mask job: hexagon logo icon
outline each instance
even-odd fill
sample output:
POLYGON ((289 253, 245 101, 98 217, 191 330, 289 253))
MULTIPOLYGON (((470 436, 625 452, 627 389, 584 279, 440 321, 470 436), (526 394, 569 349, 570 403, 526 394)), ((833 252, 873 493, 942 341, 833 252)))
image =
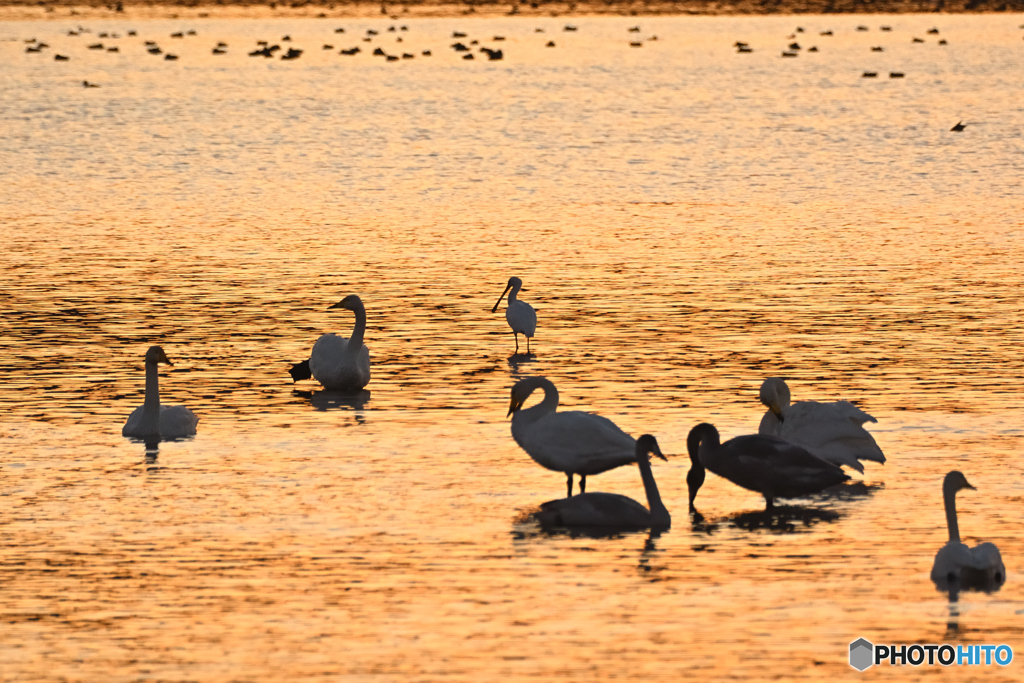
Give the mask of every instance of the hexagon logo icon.
POLYGON ((849 664, 859 671, 863 671, 873 665, 873 644, 862 637, 854 641, 849 644, 849 664))

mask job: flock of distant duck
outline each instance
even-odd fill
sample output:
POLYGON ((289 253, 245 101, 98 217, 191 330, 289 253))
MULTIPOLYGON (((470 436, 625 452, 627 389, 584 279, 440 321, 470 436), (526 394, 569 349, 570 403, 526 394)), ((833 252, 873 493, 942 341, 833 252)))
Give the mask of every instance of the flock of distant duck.
MULTIPOLYGON (((584 411, 558 411, 559 397, 555 384, 543 376, 521 378, 512 387, 508 412, 513 440, 540 466, 566 475, 567 497, 544 503, 535 516, 541 526, 614 530, 668 529, 672 517, 660 495, 651 465, 651 455, 665 460, 655 437, 646 433, 635 440, 609 419, 584 411), (586 491, 586 478, 634 462, 638 466, 648 502, 647 507, 624 495, 586 491), (531 407, 522 407, 535 390, 543 391, 543 400, 531 407), (573 495, 574 479, 579 475, 579 494, 573 495)), ((777 498, 805 498, 850 479, 842 466, 864 473, 863 461, 885 463, 886 457, 864 425, 877 420, 847 401, 791 403, 789 389, 783 378, 768 378, 762 383, 759 399, 767 408, 757 433, 735 437, 722 443, 717 429, 709 423, 698 424, 688 433, 687 446, 691 467, 687 475, 689 511, 696 514, 695 499, 709 471, 743 488, 763 495, 769 514, 777 498)), ((330 391, 359 392, 371 381, 370 352, 365 344, 366 310, 359 296, 350 294, 327 310, 350 310, 356 317, 350 338, 329 333, 319 336, 308 358, 290 367, 293 382, 313 378, 330 391)), ((936 554, 931 577, 943 589, 978 588, 990 591, 1001 586, 1007 576, 997 547, 989 542, 970 548, 960 541, 955 503, 956 492, 972 487, 960 471, 948 472, 942 486, 950 541, 936 554)), ((195 436, 198 419, 188 408, 160 405, 157 364, 172 364, 160 346, 153 346, 145 353, 146 386, 144 404, 131 413, 121 434, 148 441, 195 436)), ((518 298, 523 280, 512 276, 492 312, 506 299, 506 319, 519 350, 518 335, 523 334, 528 346, 536 331, 537 317, 533 307, 518 298)))
MULTIPOLYGON (((463 53, 462 60, 475 60, 474 47, 477 54, 484 55, 488 61, 502 60, 505 54, 502 49, 480 45, 480 41, 476 39, 470 40, 468 45, 457 39, 468 38, 468 33, 454 30, 450 37, 455 40, 449 47, 457 53, 463 53)), ((259 40, 255 49, 247 54, 251 57, 273 58, 279 55, 281 60, 296 60, 306 51, 302 49, 290 47, 284 52, 280 44, 259 40)), ((176 53, 166 52, 152 39, 144 42, 144 49, 151 55, 163 55, 164 61, 175 61, 180 58, 176 53)), ((388 62, 413 59, 418 55, 405 51, 400 54, 390 54, 381 47, 376 47, 372 52, 373 56, 384 57, 388 62)), ((42 53, 50 45, 34 38, 23 41, 27 44, 25 51, 29 53, 42 53)), ((120 53, 119 45, 106 45, 101 42, 87 45, 88 50, 120 53)), ((338 50, 340 55, 353 56, 363 52, 360 44, 338 50)), ((379 30, 370 28, 365 31, 361 42, 371 43, 380 34, 379 30)), ((210 51, 215 55, 228 54, 228 44, 220 40, 210 51)), ((67 36, 76 37, 91 33, 90 29, 80 26, 67 31, 67 36)), ((198 35, 195 30, 172 32, 171 39, 180 39, 198 35)), ((385 32, 399 34, 410 30, 407 25, 390 25, 385 32)), ((119 33, 106 31, 98 33, 96 38, 114 40, 121 38, 119 33)), ((644 41, 633 38, 628 41, 630 47, 643 47, 644 41)), ((70 56, 55 53, 54 60, 64 62, 70 61, 70 56)), ((568 24, 562 27, 563 32, 576 32, 578 27, 568 24)), ((505 36, 495 34, 490 40, 496 43, 505 41, 505 36)), ((628 27, 628 33, 640 33, 640 26, 628 27)), ((432 50, 420 50, 420 56, 432 57, 432 50)), ((554 40, 548 40, 544 45, 548 48, 558 47, 554 40)), ((322 50, 334 50, 334 44, 323 43, 322 50)), ((137 37, 137 30, 126 31, 126 37, 137 37)), ((345 28, 339 27, 333 30, 335 34, 346 34, 345 28)), ((291 37, 285 34, 279 42, 291 42, 291 37)), ((534 33, 544 33, 546 29, 536 28, 534 33)), ((657 36, 650 36, 647 41, 658 41, 657 36)), ((396 39, 397 44, 404 41, 400 35, 396 39)))

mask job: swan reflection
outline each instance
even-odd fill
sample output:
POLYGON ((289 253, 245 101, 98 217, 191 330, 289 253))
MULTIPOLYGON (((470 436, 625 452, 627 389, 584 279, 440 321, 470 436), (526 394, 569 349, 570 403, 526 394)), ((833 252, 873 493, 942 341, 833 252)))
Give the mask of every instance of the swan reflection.
MULTIPOLYGON (((370 399, 371 391, 365 390, 349 391, 317 390, 311 391, 295 390, 293 394, 308 401, 313 408, 319 411, 338 410, 363 410, 370 399)), ((357 416, 358 421, 362 416, 357 416)))
POLYGON ((692 513, 691 527, 695 534, 713 535, 723 524, 748 531, 766 531, 777 534, 791 534, 807 532, 821 522, 833 523, 843 516, 835 510, 787 505, 783 506, 775 506, 769 510, 739 513, 708 521, 699 512, 692 513))

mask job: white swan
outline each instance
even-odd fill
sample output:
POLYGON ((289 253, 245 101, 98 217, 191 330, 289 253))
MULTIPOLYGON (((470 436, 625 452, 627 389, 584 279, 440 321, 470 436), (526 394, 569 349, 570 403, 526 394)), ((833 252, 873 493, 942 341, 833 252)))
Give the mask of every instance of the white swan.
POLYGON ((746 435, 733 438, 722 444, 716 427, 706 422, 693 427, 688 436, 687 445, 692 467, 687 477, 691 512, 694 508, 694 502, 697 492, 704 481, 704 468, 743 488, 761 493, 765 499, 767 509, 772 509, 774 498, 800 497, 815 493, 849 479, 839 466, 822 460, 800 446, 774 437, 762 435, 746 435))
POLYGON ((492 309, 492 313, 495 312, 506 292, 508 292, 508 301, 506 313, 506 321, 515 334, 516 348, 518 354, 518 334, 523 333, 527 340, 527 353, 529 354, 530 339, 535 335, 537 319, 535 310, 527 303, 517 299, 517 295, 522 287, 522 280, 517 277, 511 277, 508 281, 507 286, 492 309))
POLYGON ((516 443, 539 464, 550 470, 567 473, 567 496, 572 496, 573 474, 580 474, 580 492, 585 493, 586 475, 595 475, 636 461, 636 441, 607 418, 581 411, 556 412, 558 404, 558 393, 553 383, 544 377, 528 377, 517 382, 512 388, 508 415, 512 415, 511 431, 516 443), (541 403, 530 408, 520 409, 534 389, 543 389, 545 396, 541 403))
POLYGON ((955 500, 957 491, 961 489, 975 489, 968 482, 962 473, 954 470, 945 475, 943 486, 943 495, 949 535, 949 542, 941 548, 936 555, 931 573, 931 579, 942 588, 947 588, 949 584, 955 583, 961 586, 978 586, 988 589, 996 588, 1005 581, 1006 574, 999 550, 993 543, 986 542, 971 548, 960 541, 955 500))
POLYGON ((649 509, 632 499, 623 495, 598 492, 581 494, 544 503, 536 516, 542 526, 558 526, 571 527, 576 526, 624 529, 665 529, 671 526, 671 516, 661 499, 651 468, 649 455, 653 454, 666 461, 654 436, 644 434, 636 442, 635 456, 644 486, 649 509))
POLYGON ((173 439, 196 435, 198 418, 193 412, 183 406, 165 406, 160 403, 158 380, 158 362, 173 365, 160 346, 152 346, 147 351, 145 358, 146 379, 144 404, 133 411, 128 418, 122 430, 122 436, 149 439, 173 439))
POLYGON ((340 302, 329 307, 329 309, 345 309, 353 311, 355 315, 355 324, 350 339, 329 333, 321 335, 315 343, 308 361, 296 364, 289 370, 294 380, 307 379, 311 376, 321 383, 326 389, 340 391, 357 391, 362 389, 370 382, 370 362, 369 351, 363 342, 366 326, 366 314, 364 305, 358 295, 348 295, 340 302))
POLYGON ((837 465, 845 465, 863 474, 865 467, 858 461, 867 460, 883 463, 887 460, 871 435, 862 425, 867 422, 878 422, 875 418, 846 401, 823 403, 812 401, 801 401, 790 405, 790 391, 783 378, 767 378, 760 388, 760 401, 769 408, 760 422, 759 433, 780 438, 803 447, 822 459, 837 465))

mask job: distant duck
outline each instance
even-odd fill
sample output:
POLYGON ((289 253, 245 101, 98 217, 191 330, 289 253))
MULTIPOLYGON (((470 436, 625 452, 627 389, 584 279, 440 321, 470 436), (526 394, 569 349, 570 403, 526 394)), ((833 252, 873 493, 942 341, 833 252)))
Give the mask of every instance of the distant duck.
POLYGON ((883 52, 884 48, 880 46, 873 46, 875 47, 871 47, 871 51, 876 52, 883 52))
POLYGON ((783 51, 781 54, 782 57, 786 57, 790 58, 797 57, 799 53, 793 52, 783 51))
POLYGON ((938 28, 933 27, 926 32, 929 34, 939 34, 940 32, 938 28))
POLYGON ((290 35, 286 35, 281 38, 282 43, 283 42, 290 42, 291 40, 290 35))
POLYGON ((862 78, 873 78, 877 77, 877 72, 870 71, 866 71, 862 73, 862 78))
POLYGON ((346 55, 350 56, 358 54, 362 50, 357 46, 352 48, 346 49, 342 49, 339 54, 346 55))
POLYGON ((466 52, 470 50, 469 47, 460 42, 456 42, 450 46, 454 51, 459 52, 466 52))
POLYGON ((802 27, 797 27, 795 30, 796 33, 802 33, 804 32, 804 28, 802 27))
POLYGON ((96 88, 101 87, 97 84, 95 84, 90 82, 86 80, 83 80, 82 83, 83 87, 90 88, 96 88))
POLYGON ((635 33, 639 33, 642 29, 638 26, 628 27, 628 32, 635 33))
POLYGON ((171 39, 172 38, 179 38, 179 39, 184 37, 184 34, 181 32, 177 32, 170 34, 171 39))
POLYGON ((361 299, 355 295, 348 295, 340 302, 330 306, 328 310, 343 309, 352 311, 355 315, 355 323, 351 337, 347 339, 331 333, 321 335, 314 345, 309 360, 294 365, 290 371, 294 381, 312 377, 321 383, 328 390, 352 391, 364 388, 370 380, 371 369, 369 351, 363 341, 366 328, 366 311, 361 299))
POLYGON ((174 54, 169 53, 165 55, 164 59, 167 61, 174 61, 178 59, 178 56, 174 54))
POLYGON ((122 430, 122 436, 138 438, 150 438, 173 439, 195 435, 198 419, 193 412, 182 406, 163 406, 160 401, 158 363, 173 365, 160 346, 152 346, 147 351, 145 358, 146 379, 144 404, 133 411, 128 418, 122 430))
POLYGON ((471 54, 467 54, 463 55, 462 59, 465 60, 473 60, 475 59, 474 55, 470 53, 471 54))
POLYGON ((522 280, 517 277, 510 277, 505 289, 492 309, 492 313, 496 311, 506 293, 508 293, 506 315, 507 323, 514 333, 516 346, 516 353, 518 353, 518 334, 522 333, 527 340, 527 354, 531 353, 529 349, 530 340, 535 334, 537 322, 536 313, 532 306, 523 301, 518 300, 517 296, 522 288, 522 280))
POLYGON ((793 42, 795 43, 791 43, 788 47, 789 50, 798 50, 802 49, 799 43, 793 42))
POLYGON ((938 45, 946 45, 949 43, 944 39, 938 41, 938 45))
POLYGON ((456 31, 452 33, 452 38, 462 38, 467 37, 467 33, 463 32, 456 31))
POLYGON ((833 36, 833 31, 829 30, 818 33, 821 36, 833 36))
POLYGON ((744 45, 737 48, 737 53, 752 53, 753 49, 748 46, 744 45))
POLYGON ((892 31, 892 27, 887 25, 882 25, 884 26, 880 26, 880 30, 884 32, 890 32, 892 31))
POLYGON ((858 31, 867 31, 870 29, 866 26, 860 25, 856 27, 857 32, 858 31))
POLYGON ((638 48, 643 46, 643 42, 631 42, 629 43, 630 47, 638 48))
POLYGON ((545 46, 551 48, 556 47, 556 43, 553 41, 549 41, 545 46))
POLYGON ((890 78, 904 78, 904 73, 902 72, 890 72, 889 75, 890 78))
POLYGON ((293 60, 299 58, 303 54, 303 50, 293 48, 289 48, 286 54, 282 55, 281 58, 283 60, 293 60))
POLYGON ((423 50, 421 54, 423 55, 421 56, 431 56, 432 54, 431 50, 423 50))
POLYGON ((334 46, 329 44, 323 44, 322 49, 325 50, 333 50, 334 46))
MULTIPOLYGON (((400 59, 397 55, 387 55, 386 57, 386 61, 390 62, 397 61, 400 59)), ((470 58, 472 58, 472 55, 469 55, 470 58)))
POLYGON ((922 39, 914 37, 912 40, 912 43, 923 43, 926 42, 922 39))
POLYGON ((155 46, 151 47, 147 50, 150 54, 157 55, 161 54, 162 52, 161 48, 157 47, 158 46, 155 46))
POLYGON ((989 590, 997 588, 1006 580, 1006 572, 998 547, 988 541, 971 548, 961 542, 959 534, 955 498, 958 491, 964 489, 974 490, 961 472, 953 470, 946 475, 943 482, 943 496, 949 536, 949 541, 936 554, 931 573, 932 581, 944 588, 951 584, 956 584, 962 587, 978 587, 989 590))
POLYGON ((218 55, 225 54, 226 54, 226 50, 223 49, 219 47, 217 47, 212 50, 212 54, 218 55))
POLYGON ((569 527, 586 527, 623 530, 656 529, 668 529, 671 524, 671 515, 663 503, 651 467, 650 454, 665 460, 654 437, 646 433, 636 440, 635 455, 648 502, 648 509, 634 500, 623 495, 599 492, 585 493, 544 503, 535 517, 542 526, 569 527))
POLYGON ((860 460, 872 461, 885 464, 886 458, 872 436, 863 426, 866 422, 878 422, 875 418, 846 401, 825 402, 807 401, 790 402, 790 390, 782 378, 775 377, 764 380, 760 388, 759 399, 768 409, 760 421, 759 434, 777 437, 806 449, 815 455, 835 465, 850 467, 863 474, 864 468, 860 460))
POLYGON ((772 509, 775 498, 803 497, 850 479, 839 467, 817 457, 801 447, 771 436, 757 435, 738 436, 722 444, 717 430, 712 424, 700 423, 690 431, 687 441, 688 452, 691 460, 691 469, 687 476, 691 512, 695 510, 694 501, 705 477, 705 468, 743 488, 760 493, 765 499, 767 509, 772 509))
POLYGON ((967 124, 965 124, 961 121, 956 124, 949 130, 952 132, 962 132, 965 128, 967 124))
POLYGON ((573 32, 578 30, 576 26, 572 25, 565 25, 563 29, 563 31, 569 32, 573 32))
POLYGON ((403 58, 401 59, 411 59, 415 58, 415 55, 410 53, 403 53, 401 57, 403 58))
POLYGON ((54 59, 56 61, 69 61, 69 57, 63 55, 57 54, 55 54, 54 59))
POLYGON ((88 49, 93 50, 103 50, 105 46, 101 43, 95 43, 97 44, 92 44, 88 46, 88 49))
POLYGON ((119 53, 119 49, 117 46, 113 46, 106 49, 107 52, 115 53, 119 53))
POLYGON ((382 48, 378 47, 379 48, 375 48, 372 54, 375 56, 386 56, 386 53, 382 48))
POLYGON ((815 46, 813 46, 807 49, 808 52, 817 52, 819 51, 817 47, 815 46))
POLYGON ((341 27, 334 29, 334 33, 338 34, 345 33, 345 29, 341 27))
POLYGON ((520 380, 512 387, 508 415, 512 416, 511 430, 514 440, 532 459, 544 468, 567 474, 567 497, 572 496, 573 474, 580 475, 580 494, 585 493, 587 475, 599 474, 636 461, 636 441, 607 418, 584 411, 558 411, 559 396, 554 384, 544 377, 534 376, 520 380), (539 404, 523 410, 524 403, 537 388, 543 390, 544 398, 539 404))
POLYGON ((492 39, 493 41, 498 42, 504 41, 506 40, 504 36, 499 35, 495 35, 492 39))

